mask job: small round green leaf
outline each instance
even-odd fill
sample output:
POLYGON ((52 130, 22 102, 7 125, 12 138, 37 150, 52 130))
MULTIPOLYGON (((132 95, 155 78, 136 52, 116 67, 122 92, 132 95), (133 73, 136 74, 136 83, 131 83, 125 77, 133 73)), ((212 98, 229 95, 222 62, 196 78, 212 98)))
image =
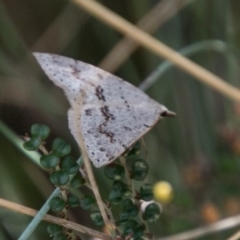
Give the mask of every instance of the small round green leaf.
POLYGON ((62 232, 63 229, 62 226, 55 224, 49 224, 47 228, 47 233, 48 231, 49 235, 53 235, 52 236, 58 233, 62 232))
POLYGON ((143 225, 139 225, 135 220, 130 220, 126 223, 123 233, 124 236, 128 235, 133 236, 131 237, 135 240, 139 240, 144 235, 144 231, 145 229, 143 225))
POLYGON ((59 233, 53 236, 53 240, 67 240, 67 235, 66 237, 65 233, 59 233))
POLYGON ((124 211, 122 212, 121 212, 119 217, 117 221, 117 225, 119 225, 126 224, 129 219, 129 213, 124 211))
POLYGON ((104 168, 104 173, 106 177, 112 180, 121 180, 119 179, 123 178, 125 172, 123 167, 122 166, 118 164, 113 163, 108 165, 104 168))
POLYGON ((113 189, 121 191, 122 195, 122 197, 127 197, 131 196, 132 192, 131 191, 126 184, 121 181, 114 181, 113 184, 112 190, 113 189))
POLYGON ((112 189, 118 190, 122 191, 123 189, 127 187, 127 186, 124 182, 117 180, 113 182, 112 189))
POLYGON ((95 200, 92 196, 88 195, 86 195, 81 199, 80 200, 80 205, 83 209, 87 210, 91 208, 95 205, 96 201, 95 200))
POLYGON ((132 202, 133 201, 129 199, 125 199, 125 201, 124 199, 122 204, 123 208, 123 211, 128 213, 129 217, 135 217, 138 213, 138 207, 132 202))
POLYGON ((132 165, 132 176, 130 176, 134 179, 139 181, 144 180, 148 173, 148 167, 149 169, 147 162, 143 160, 139 159, 140 160, 135 160, 132 165))
POLYGON ((62 198, 58 197, 54 197, 54 199, 53 197, 49 203, 49 206, 51 210, 56 211, 61 211, 65 208, 66 204, 64 200, 62 198))
POLYGON ((123 235, 125 236, 128 235, 132 235, 134 231, 134 230, 138 225, 138 223, 134 220, 131 220, 127 221, 127 222, 123 231, 123 235))
POLYGON ((52 152, 56 155, 60 157, 63 157, 70 154, 71 152, 71 145, 67 142, 64 140, 60 138, 56 138, 56 140, 55 138, 52 144, 52 152))
POLYGON ((156 221, 159 218, 160 214, 160 208, 156 203, 152 203, 148 205, 145 210, 143 214, 143 218, 145 221, 152 222, 156 221))
POLYGON ((44 140, 49 136, 50 132, 50 128, 48 126, 41 124, 34 124, 33 126, 32 124, 31 131, 31 135, 39 138, 42 140, 44 140))
POLYGON ((109 197, 108 198, 112 204, 116 205, 120 203, 122 200, 122 191, 118 189, 112 189, 109 194, 109 197))
POLYGON ((140 239, 144 234, 145 227, 142 225, 140 225, 135 228, 134 229, 133 234, 133 238, 137 240, 141 240, 140 239))
POLYGON ((103 226, 104 224, 103 218, 102 217, 100 211, 93 211, 90 215, 91 218, 95 225, 99 226, 103 226))
POLYGON ((80 202, 78 198, 79 197, 73 196, 75 195, 70 195, 68 198, 67 202, 69 207, 71 208, 75 208, 79 206, 80 206, 80 202))
POLYGON ((148 184, 149 183, 145 183, 140 189, 140 199, 144 200, 145 201, 151 201, 153 198, 153 194, 152 185, 148 184))
POLYGON ((127 186, 125 189, 124 187, 122 193, 124 198, 125 197, 128 198, 126 197, 131 197, 132 193, 132 192, 127 186))
POLYGON ((138 155, 140 153, 141 145, 139 141, 137 141, 132 148, 128 154, 128 157, 134 157, 138 155))
POLYGON ((71 179, 70 184, 70 186, 73 188, 79 188, 85 183, 85 179, 79 174, 77 174, 71 179))
POLYGON ((123 197, 128 197, 132 194, 130 189, 128 188, 126 184, 121 181, 117 181, 119 180, 113 182, 112 190, 110 192, 109 196, 109 200, 110 200, 112 204, 118 204, 122 201, 123 197))
POLYGON ((30 138, 31 139, 23 143, 23 146, 26 150, 31 151, 36 150, 40 147, 41 143, 41 139, 37 137, 34 137, 34 136, 30 138))
POLYGON ((51 154, 41 156, 40 161, 40 163, 43 168, 50 169, 55 168, 60 162, 60 158, 54 154, 53 153, 49 153, 51 154))
POLYGON ((64 170, 60 170, 52 172, 50 176, 50 180, 53 184, 57 186, 61 186, 66 185, 69 181, 70 178, 68 173, 64 170))
POLYGON ((79 166, 76 161, 74 157, 69 155, 67 156, 66 156, 62 159, 61 164, 61 168, 66 170, 69 174, 74 174, 78 172, 79 170, 79 166))

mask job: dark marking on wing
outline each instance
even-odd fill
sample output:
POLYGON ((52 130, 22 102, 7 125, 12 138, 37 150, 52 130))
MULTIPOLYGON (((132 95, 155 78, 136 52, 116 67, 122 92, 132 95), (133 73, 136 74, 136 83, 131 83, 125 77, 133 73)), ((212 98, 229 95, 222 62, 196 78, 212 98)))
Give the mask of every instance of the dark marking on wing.
POLYGON ((124 144, 122 144, 122 147, 126 150, 128 147, 124 144))
POLYGON ((85 110, 86 116, 92 116, 92 109, 87 109, 85 110))
POLYGON ((72 74, 78 79, 80 80, 80 75, 79 75, 81 72, 81 70, 80 70, 75 66, 72 65, 70 66, 72 70, 72 74))
POLYGON ((130 105, 129 105, 127 100, 124 101, 124 102, 126 105, 128 111, 130 111, 130 105))
POLYGON ((102 107, 101 106, 100 110, 105 120, 98 128, 98 129, 100 133, 105 135, 109 138, 111 143, 115 142, 116 140, 114 138, 115 134, 111 132, 104 129, 104 127, 108 126, 107 125, 107 122, 111 121, 109 120, 113 120, 115 119, 114 115, 110 113, 109 108, 106 106, 102 107))
POLYGON ((95 93, 99 100, 106 101, 105 97, 103 93, 104 91, 102 87, 98 85, 96 88, 96 93, 95 93))
POLYGON ((115 120, 115 116, 114 115, 110 113, 109 108, 108 106, 105 106, 101 108, 100 109, 104 117, 106 122, 110 120, 111 118, 111 120, 115 120))

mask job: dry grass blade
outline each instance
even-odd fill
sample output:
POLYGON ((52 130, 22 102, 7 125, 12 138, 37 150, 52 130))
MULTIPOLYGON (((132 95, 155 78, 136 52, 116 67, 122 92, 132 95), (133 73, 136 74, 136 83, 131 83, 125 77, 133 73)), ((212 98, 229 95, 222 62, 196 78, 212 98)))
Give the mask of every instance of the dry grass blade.
MULTIPOLYGON (((141 29, 149 33, 153 33, 168 20, 173 16, 192 0, 162 0, 137 23, 137 26, 141 29)), ((112 72, 116 71, 124 62, 137 48, 139 44, 131 39, 132 38, 125 37, 115 45, 115 46, 105 57, 99 64, 99 67, 107 71, 112 72)))
MULTIPOLYGON (((46 216, 42 219, 48 222, 54 223, 62 226, 66 228, 74 230, 80 232, 84 233, 90 236, 99 238, 105 240, 111 240, 111 237, 101 232, 99 232, 81 225, 62 219, 49 215, 44 215, 46 216)), ((8 201, 0 198, 0 206, 11 210, 17 212, 25 214, 31 216, 35 216, 37 212, 36 210, 8 201)))
POLYGON ((233 235, 229 238, 226 240, 239 240, 240 238, 240 231, 239 231, 233 235))
MULTIPOLYGON (((184 240, 195 239, 199 237, 211 234, 217 232, 235 227, 240 225, 240 215, 238 215, 224 219, 212 224, 202 227, 192 230, 184 232, 179 234, 174 235, 167 237, 157 239, 159 240, 184 240)), ((231 238, 227 240, 236 240, 236 238, 231 238)))
POLYGON ((100 211, 104 221, 112 236, 115 236, 115 228, 114 224, 110 221, 105 210, 103 202, 97 186, 91 166, 90 161, 88 158, 86 153, 84 153, 83 148, 81 148, 84 161, 84 165, 87 173, 88 178, 90 183, 95 197, 100 211))
MULTIPOLYGON (((75 108, 73 112, 73 110, 69 111, 69 122, 70 120, 72 126, 78 133, 77 138, 75 135, 75 140, 77 141, 79 148, 80 146, 82 156, 84 161, 84 165, 87 175, 87 177, 91 186, 94 195, 96 200, 104 222, 109 231, 114 238, 115 236, 115 227, 114 225, 108 217, 106 212, 105 207, 100 194, 92 169, 91 164, 86 151, 86 147, 85 145, 84 138, 82 135, 81 129, 78 123, 78 117, 82 114, 79 112, 81 108, 75 108)), ((82 99, 81 100, 81 105, 84 101, 84 98, 82 99)))
POLYGON ((100 4, 94 1, 90 0, 71 0, 81 7, 110 26, 117 30, 121 32, 125 35, 133 39, 143 46, 157 55, 172 62, 178 67, 191 75, 195 77, 202 82, 208 85, 229 98, 235 101, 240 102, 240 91, 235 87, 229 84, 219 77, 202 67, 188 59, 151 36, 138 28, 113 12, 109 10, 100 4))

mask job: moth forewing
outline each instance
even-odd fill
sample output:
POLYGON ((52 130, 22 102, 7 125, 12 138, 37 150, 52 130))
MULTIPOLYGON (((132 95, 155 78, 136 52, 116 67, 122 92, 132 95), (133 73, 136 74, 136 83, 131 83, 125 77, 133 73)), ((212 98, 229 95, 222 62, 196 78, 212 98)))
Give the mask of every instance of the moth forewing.
POLYGON ((123 153, 135 142, 151 129, 163 116, 171 115, 171 112, 164 106, 151 99, 143 92, 129 83, 103 70, 86 63, 69 58, 53 54, 41 53, 33 53, 38 62, 46 74, 55 84, 63 89, 70 103, 71 107, 68 113, 69 125, 71 132, 78 144, 85 148, 87 155, 96 167, 100 167, 113 161, 123 153))

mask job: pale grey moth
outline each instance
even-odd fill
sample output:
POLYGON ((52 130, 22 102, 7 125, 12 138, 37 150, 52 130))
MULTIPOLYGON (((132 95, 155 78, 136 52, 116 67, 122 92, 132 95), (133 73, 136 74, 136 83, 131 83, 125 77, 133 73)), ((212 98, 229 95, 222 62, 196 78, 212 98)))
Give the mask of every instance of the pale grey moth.
POLYGON ((122 79, 103 70, 89 64, 66 57, 58 55, 45 53, 33 53, 43 70, 49 78, 56 85, 63 89, 72 108, 68 111, 69 127, 77 143, 80 136, 85 146, 86 152, 89 158, 93 163, 96 168, 108 164, 117 158, 136 142, 140 138, 147 132, 163 117, 172 114, 167 108, 150 98, 140 90, 122 79))

